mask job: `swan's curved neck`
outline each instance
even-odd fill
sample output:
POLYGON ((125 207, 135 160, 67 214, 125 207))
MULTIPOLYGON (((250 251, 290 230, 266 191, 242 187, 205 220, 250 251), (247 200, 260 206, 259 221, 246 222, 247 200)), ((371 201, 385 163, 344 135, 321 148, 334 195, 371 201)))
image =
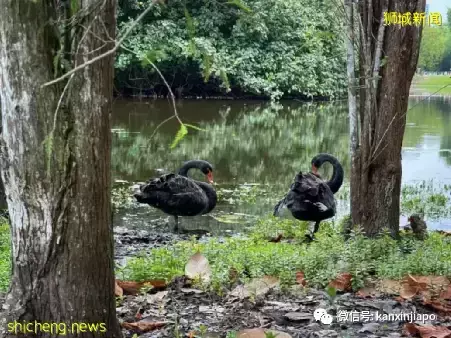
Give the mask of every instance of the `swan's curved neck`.
POLYGON ((207 196, 209 204, 209 207, 203 212, 207 213, 214 209, 216 205, 217 201, 217 194, 213 186, 208 183, 204 182, 200 182, 196 181, 196 182, 201 188, 205 193, 207 196))
POLYGON ((333 168, 333 172, 332 177, 329 181, 326 182, 331 190, 335 194, 339 190, 343 182, 344 173, 343 168, 338 159, 329 154, 323 153, 319 154, 312 159, 312 163, 315 167, 319 168, 324 162, 328 162, 332 164, 333 168))
POLYGON ((188 174, 189 170, 195 168, 200 169, 199 164, 197 161, 188 161, 180 168, 178 174, 182 176, 188 177, 188 174))

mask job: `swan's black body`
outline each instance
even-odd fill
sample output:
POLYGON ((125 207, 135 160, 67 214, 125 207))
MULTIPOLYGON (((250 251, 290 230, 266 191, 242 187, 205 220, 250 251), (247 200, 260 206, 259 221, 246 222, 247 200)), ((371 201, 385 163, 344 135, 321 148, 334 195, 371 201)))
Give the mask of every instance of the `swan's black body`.
POLYGON ((296 175, 295 180, 286 196, 276 205, 274 212, 274 216, 279 216, 282 209, 286 207, 292 214, 297 219, 305 221, 314 221, 315 223, 313 234, 318 231, 319 223, 323 220, 333 217, 336 212, 336 203, 334 195, 339 189, 343 182, 343 168, 337 159, 333 155, 322 153, 315 156, 312 160, 312 172, 304 174, 301 172, 296 175), (333 165, 333 174, 330 181, 324 181, 317 173, 317 169, 326 161, 333 165))
POLYGON ((211 183, 213 179, 212 174, 213 169, 210 163, 200 160, 193 160, 185 163, 180 170, 178 174, 173 173, 164 175, 158 178, 149 180, 146 184, 141 185, 138 192, 133 195, 139 203, 144 203, 159 209, 166 213, 175 217, 176 229, 178 229, 178 216, 193 216, 205 214, 213 210, 216 205, 217 197, 215 190, 210 184, 193 180, 187 176, 190 169, 197 168, 201 170, 208 178, 211 183))

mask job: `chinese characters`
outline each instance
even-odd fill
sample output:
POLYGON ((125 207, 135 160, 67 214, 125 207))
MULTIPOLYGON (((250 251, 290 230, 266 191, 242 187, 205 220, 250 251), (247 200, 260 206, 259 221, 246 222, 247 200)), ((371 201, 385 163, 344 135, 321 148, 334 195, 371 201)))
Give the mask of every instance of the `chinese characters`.
POLYGON ((418 26, 427 24, 430 25, 438 25, 438 26, 442 25, 442 15, 438 12, 432 12, 427 15, 424 13, 413 12, 415 13, 408 12, 404 13, 396 12, 384 12, 384 25, 387 26, 391 25, 412 26, 418 26))

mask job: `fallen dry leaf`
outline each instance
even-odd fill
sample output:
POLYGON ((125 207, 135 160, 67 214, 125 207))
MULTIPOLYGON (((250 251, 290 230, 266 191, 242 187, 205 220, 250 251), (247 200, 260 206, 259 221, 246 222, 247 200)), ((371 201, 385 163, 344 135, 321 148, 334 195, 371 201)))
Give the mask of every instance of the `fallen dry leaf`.
POLYGON ((151 322, 143 320, 141 321, 132 323, 124 322, 120 325, 124 328, 138 333, 143 333, 158 329, 166 325, 166 322, 151 322))
POLYGON ((123 294, 133 295, 137 295, 143 287, 165 288, 168 284, 163 280, 150 280, 142 282, 126 281, 116 280, 116 285, 118 285, 123 290, 123 294))
POLYGON ((185 275, 189 278, 193 279, 200 278, 202 281, 207 282, 211 279, 211 270, 207 258, 198 252, 192 256, 190 258, 187 263, 185 267, 185 275))
POLYGON ((379 293, 376 289, 369 287, 365 287, 360 289, 356 292, 356 296, 362 298, 373 298, 378 296, 379 294, 379 293))
POLYGON ((400 291, 400 296, 405 299, 410 299, 416 295, 422 295, 425 304, 429 304, 436 299, 446 299, 448 291, 450 284, 449 280, 443 276, 418 276, 408 275, 402 282, 402 288, 400 291))
POLYGON ((152 304, 159 303, 163 302, 164 298, 167 296, 168 292, 169 291, 161 291, 154 294, 147 295, 147 299, 146 299, 148 304, 152 304))
POLYGON ((151 286, 155 289, 163 289, 167 287, 167 282, 164 280, 149 280, 143 282, 143 286, 147 286, 147 287, 151 286))
POLYGON ((411 299, 421 291, 421 287, 420 289, 418 286, 406 283, 407 284, 403 284, 401 289, 400 292, 400 297, 404 299, 411 299))
POLYGON ((246 329, 240 330, 237 334, 236 338, 266 338, 267 334, 271 334, 271 333, 278 338, 293 338, 288 334, 284 332, 273 330, 267 330, 260 328, 255 328, 253 329, 246 329))
POLYGON ((275 277, 271 276, 265 276, 263 277, 254 279, 249 283, 245 285, 239 285, 228 294, 233 297, 237 297, 241 299, 247 298, 252 296, 257 297, 265 294, 278 285, 279 285, 279 279, 275 277))
POLYGON ((115 283, 115 296, 119 297, 123 296, 123 290, 118 284, 116 280, 115 283))
POLYGON ((306 284, 305 276, 304 272, 300 272, 302 271, 296 273, 296 281, 299 285, 306 286, 307 282, 306 284))
POLYGON ((329 283, 329 286, 334 288, 338 291, 347 291, 351 290, 352 286, 351 283, 352 275, 349 273, 342 273, 337 276, 337 278, 329 283))
POLYGON ((377 290, 383 293, 388 294, 395 295, 399 295, 400 292, 402 288, 401 281, 397 280, 382 280, 377 284, 376 289, 377 290))
POLYGON ((447 327, 441 326, 420 326, 413 323, 407 323, 404 327, 405 333, 414 336, 418 335, 422 338, 451 338, 451 331, 447 327))
POLYGON ((142 283, 130 281, 124 281, 116 280, 117 285, 123 289, 123 293, 126 294, 130 295, 134 295, 138 294, 141 287, 142 287, 142 283))
POLYGON ((451 314, 451 283, 446 289, 441 291, 438 297, 427 297, 431 295, 429 293, 428 295, 423 297, 423 303, 437 311, 447 315, 451 314))

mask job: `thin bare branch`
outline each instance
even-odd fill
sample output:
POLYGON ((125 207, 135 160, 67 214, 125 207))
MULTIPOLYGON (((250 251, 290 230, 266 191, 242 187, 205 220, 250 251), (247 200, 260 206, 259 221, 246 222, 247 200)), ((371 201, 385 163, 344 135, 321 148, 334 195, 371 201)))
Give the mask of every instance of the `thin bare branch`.
POLYGON ((98 61, 112 54, 114 54, 137 25, 150 11, 155 5, 156 1, 153 1, 138 17, 138 18, 133 21, 126 31, 122 34, 120 39, 116 42, 113 48, 106 52, 80 65, 69 71, 63 75, 51 81, 44 83, 41 88, 52 85, 61 81, 69 77, 73 74, 98 61))
MULTIPOLYGON (((384 17, 383 18, 384 13, 388 11, 388 4, 387 0, 384 0, 383 6, 382 9, 381 18, 379 24, 378 34, 376 43, 376 47, 374 59, 373 72, 373 78, 376 78, 378 76, 381 61, 382 47, 385 32, 384 17)), ((374 84, 375 92, 376 92, 378 86, 378 82, 377 79, 374 80, 374 84)))

